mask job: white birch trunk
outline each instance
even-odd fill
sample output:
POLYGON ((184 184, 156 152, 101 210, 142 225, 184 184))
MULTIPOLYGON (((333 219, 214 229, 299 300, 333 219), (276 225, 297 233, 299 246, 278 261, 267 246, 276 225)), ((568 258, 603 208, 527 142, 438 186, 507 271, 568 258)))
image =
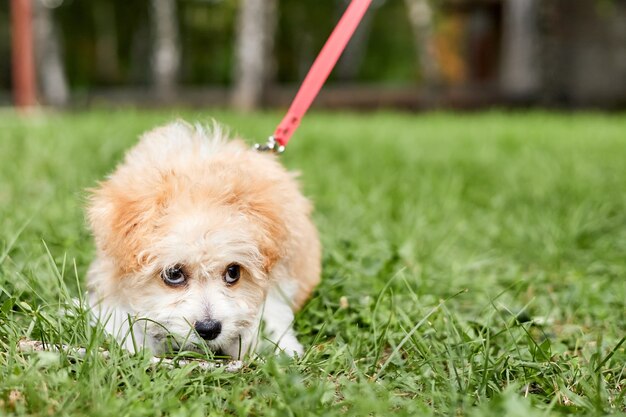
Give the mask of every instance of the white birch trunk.
POLYGON ((153 79, 157 96, 163 99, 168 99, 175 95, 176 91, 178 74, 180 66, 181 54, 179 39, 176 0, 151 0, 151 16, 153 32, 152 66, 153 79))
POLYGON ((439 73, 439 67, 436 59, 433 42, 434 22, 434 12, 428 0, 404 0, 408 11, 408 16, 412 29, 416 51, 418 58, 423 81, 428 86, 434 86, 438 84, 440 80, 439 73))
POLYGON ((537 0, 505 0, 504 5, 504 14, 502 55, 501 68, 501 87, 503 92, 514 97, 527 97, 536 92, 540 82, 540 76, 538 64, 539 60, 537 48, 537 0))
POLYGON ((273 53, 276 24, 277 4, 276 0, 241 0, 237 26, 235 74, 234 81, 233 104, 236 108, 246 111, 257 108, 262 104, 267 85, 272 80, 274 69, 273 53))
POLYGON ((37 74, 41 88, 41 92, 45 103, 54 106, 63 106, 67 104, 69 99, 69 90, 62 55, 59 37, 53 18, 51 9, 44 5, 41 0, 37 0, 33 2, 34 8, 34 35, 36 67, 37 74))

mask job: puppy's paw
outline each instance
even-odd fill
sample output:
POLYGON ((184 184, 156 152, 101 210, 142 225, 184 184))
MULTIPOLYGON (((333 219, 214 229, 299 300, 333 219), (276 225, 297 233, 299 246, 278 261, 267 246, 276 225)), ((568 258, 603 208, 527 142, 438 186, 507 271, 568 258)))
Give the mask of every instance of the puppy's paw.
POLYGON ((296 357, 294 356, 302 357, 304 352, 302 345, 298 341, 295 336, 289 335, 285 335, 277 344, 278 349, 290 357, 296 357))

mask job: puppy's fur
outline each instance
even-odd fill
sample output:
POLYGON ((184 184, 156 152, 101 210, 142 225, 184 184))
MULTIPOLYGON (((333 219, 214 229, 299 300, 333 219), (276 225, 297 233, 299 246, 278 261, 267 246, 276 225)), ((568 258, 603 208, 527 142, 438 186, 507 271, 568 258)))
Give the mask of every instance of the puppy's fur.
POLYGON ((170 348, 221 351, 236 359, 255 350, 259 326, 263 320, 266 337, 287 354, 302 354, 302 349, 292 329, 293 314, 306 300, 320 279, 320 247, 317 232, 310 218, 311 204, 301 193, 293 175, 287 172, 272 155, 255 151, 238 140, 229 141, 217 124, 209 130, 181 122, 176 122, 144 134, 139 143, 128 152, 123 163, 91 193, 88 216, 97 247, 97 255, 88 272, 88 285, 92 307, 109 332, 113 333, 130 350, 147 347, 158 353, 170 348), (196 323, 214 319, 221 323, 221 333, 214 340, 203 340, 194 329, 196 323), (165 283, 162 272, 174 266, 180 267, 186 277, 183 285, 172 286, 165 283), (230 286, 224 279, 229 265, 240 265, 240 279, 230 286))

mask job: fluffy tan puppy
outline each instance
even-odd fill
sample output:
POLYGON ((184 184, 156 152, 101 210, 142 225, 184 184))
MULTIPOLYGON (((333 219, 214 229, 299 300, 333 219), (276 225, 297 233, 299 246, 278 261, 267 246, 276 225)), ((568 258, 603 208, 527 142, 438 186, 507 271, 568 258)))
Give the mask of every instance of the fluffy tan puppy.
POLYGON ((287 172, 274 155, 257 152, 238 140, 229 141, 217 124, 210 129, 176 122, 144 134, 139 143, 128 152, 123 163, 91 193, 88 209, 88 219, 95 238, 97 253, 88 273, 89 299, 97 318, 131 351, 146 347, 157 353, 172 349, 222 352, 236 359, 253 352, 259 339, 258 331, 263 320, 265 336, 278 348, 291 355, 303 353, 292 327, 294 312, 302 306, 320 280, 320 247, 317 232, 310 218, 311 204, 301 193, 293 174, 287 172))

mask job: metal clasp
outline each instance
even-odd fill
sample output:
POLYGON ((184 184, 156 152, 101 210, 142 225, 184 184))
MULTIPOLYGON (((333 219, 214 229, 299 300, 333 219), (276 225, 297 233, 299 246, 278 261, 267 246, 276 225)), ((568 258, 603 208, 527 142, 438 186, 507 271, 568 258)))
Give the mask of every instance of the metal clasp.
POLYGON ((254 149, 261 152, 273 152, 279 154, 283 153, 285 149, 284 145, 280 145, 275 139, 274 136, 270 136, 266 144, 262 144, 258 143, 254 145, 254 149))

